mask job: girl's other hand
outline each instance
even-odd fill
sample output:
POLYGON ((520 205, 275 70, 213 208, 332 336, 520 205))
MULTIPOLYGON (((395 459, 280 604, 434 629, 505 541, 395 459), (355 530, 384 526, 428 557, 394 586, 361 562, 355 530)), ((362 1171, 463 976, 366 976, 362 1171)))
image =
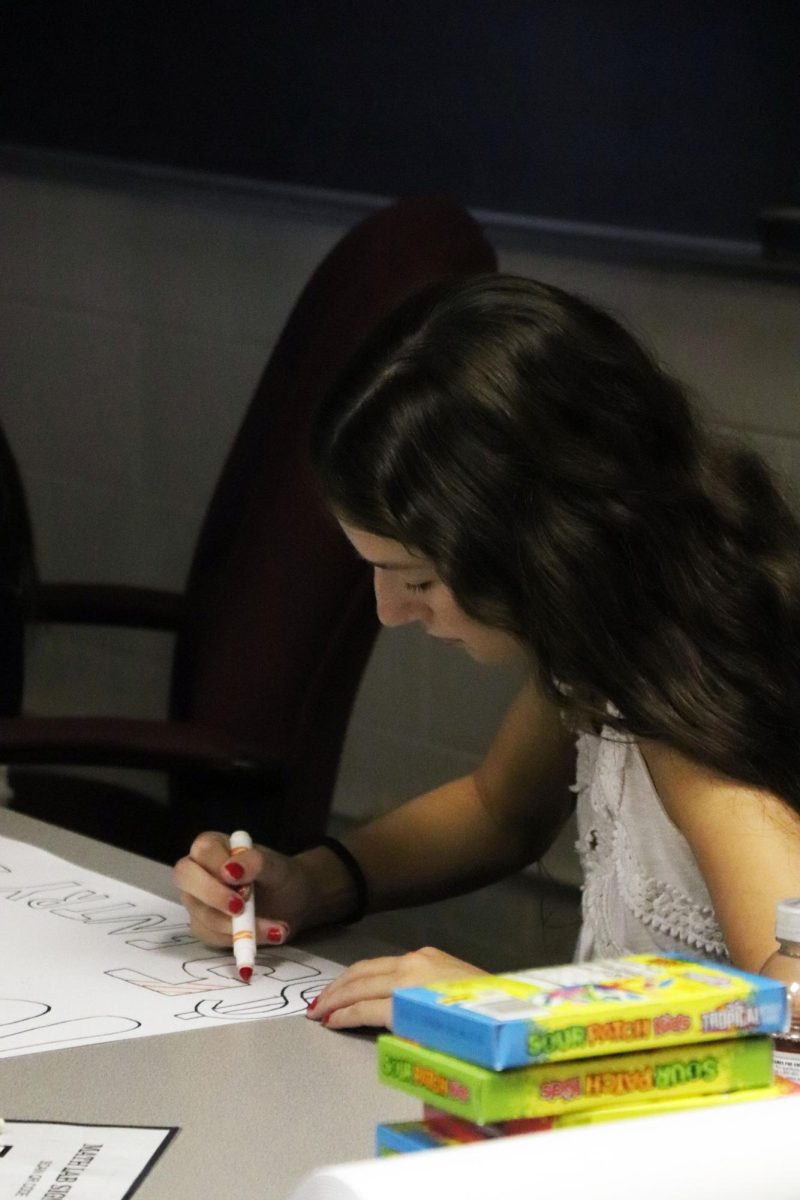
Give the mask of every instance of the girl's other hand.
POLYGON ((377 958, 360 961, 348 968, 321 993, 308 1009, 307 1016, 333 1029, 373 1026, 391 1028, 391 997, 394 990, 401 987, 422 986, 445 979, 456 979, 487 973, 478 968, 430 946, 399 956, 377 958))

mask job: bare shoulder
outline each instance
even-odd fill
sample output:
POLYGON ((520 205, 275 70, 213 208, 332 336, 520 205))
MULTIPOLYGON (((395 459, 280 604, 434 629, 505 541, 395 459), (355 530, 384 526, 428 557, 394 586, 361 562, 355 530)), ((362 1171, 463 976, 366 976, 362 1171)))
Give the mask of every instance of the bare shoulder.
POLYGON ((714 771, 661 742, 642 740, 639 746, 660 799, 672 821, 683 833, 710 820, 715 823, 719 811, 732 820, 743 821, 748 824, 752 820, 756 825, 771 824, 790 835, 800 836, 800 816, 781 798, 769 791, 746 784, 714 771))
POLYGON ((509 709, 483 761, 475 773, 476 784, 488 806, 501 807, 525 822, 540 821, 544 810, 558 813, 562 823, 571 805, 569 786, 575 775, 575 734, 564 725, 559 708, 537 688, 532 680, 524 683, 509 709))
POLYGON ((526 680, 511 704, 496 734, 485 760, 486 765, 509 765, 516 761, 531 767, 537 763, 574 761, 575 734, 564 724, 559 707, 542 693, 532 680, 526 680))
POLYGON ((782 798, 764 789, 757 788, 715 772, 662 743, 643 741, 639 746, 666 813, 687 840, 705 880, 734 962, 747 969, 757 969, 774 947, 773 927, 775 906, 779 899, 800 893, 800 817, 782 798))

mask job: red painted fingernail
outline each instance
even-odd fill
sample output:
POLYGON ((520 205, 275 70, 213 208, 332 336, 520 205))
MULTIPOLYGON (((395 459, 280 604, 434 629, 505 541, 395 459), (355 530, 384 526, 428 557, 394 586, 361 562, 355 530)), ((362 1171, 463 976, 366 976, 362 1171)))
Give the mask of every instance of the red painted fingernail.
POLYGON ((244 908, 244 902, 237 896, 233 896, 228 903, 228 909, 230 913, 236 915, 242 912, 244 908))
POLYGON ((267 939, 273 943, 280 943, 283 939, 283 932, 281 928, 276 926, 271 926, 267 932, 267 939))
POLYGON ((241 879, 244 873, 244 869, 238 862, 232 861, 225 864, 225 869, 232 879, 238 880, 241 879))
POLYGON ((327 1026, 329 1022, 331 1014, 327 1014, 321 1018, 321 1022, 323 1026, 327 1026))
POLYGON ((317 996, 309 1003, 308 1007, 308 1011, 313 1011, 316 1006, 318 1002, 319 997, 317 996))

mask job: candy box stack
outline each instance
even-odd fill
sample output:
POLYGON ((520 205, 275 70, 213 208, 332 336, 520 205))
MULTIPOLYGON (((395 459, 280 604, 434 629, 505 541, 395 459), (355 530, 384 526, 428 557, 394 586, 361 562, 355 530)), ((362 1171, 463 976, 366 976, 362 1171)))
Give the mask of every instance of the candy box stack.
MULTIPOLYGON (((771 1033, 783 1031, 787 1018, 787 994, 781 983, 719 965, 650 954, 493 976, 481 976, 395 992, 393 1022, 395 1033, 378 1039, 379 1067, 382 1082, 420 1097, 429 1107, 422 1129, 406 1130, 406 1140, 429 1137, 429 1144, 448 1144, 436 1139, 464 1140, 465 1125, 484 1127, 505 1122, 501 1135, 562 1125, 678 1107, 713 1102, 740 1092, 763 1099, 783 1093, 773 1086, 771 1033), (445 1113, 463 1123, 445 1128, 445 1113)), ((397 1152, 401 1135, 391 1129, 378 1135, 382 1152, 397 1152)))

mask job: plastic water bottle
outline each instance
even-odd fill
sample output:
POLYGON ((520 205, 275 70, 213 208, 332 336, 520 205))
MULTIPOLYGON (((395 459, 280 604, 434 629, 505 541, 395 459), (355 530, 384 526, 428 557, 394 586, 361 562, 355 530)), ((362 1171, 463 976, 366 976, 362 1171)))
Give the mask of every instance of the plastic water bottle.
POLYGON ((774 1036, 774 1067, 775 1073, 800 1084, 800 897, 783 900, 777 904, 775 934, 779 946, 760 969, 760 974, 776 979, 784 983, 787 988, 790 1016, 789 1028, 782 1034, 774 1036))

